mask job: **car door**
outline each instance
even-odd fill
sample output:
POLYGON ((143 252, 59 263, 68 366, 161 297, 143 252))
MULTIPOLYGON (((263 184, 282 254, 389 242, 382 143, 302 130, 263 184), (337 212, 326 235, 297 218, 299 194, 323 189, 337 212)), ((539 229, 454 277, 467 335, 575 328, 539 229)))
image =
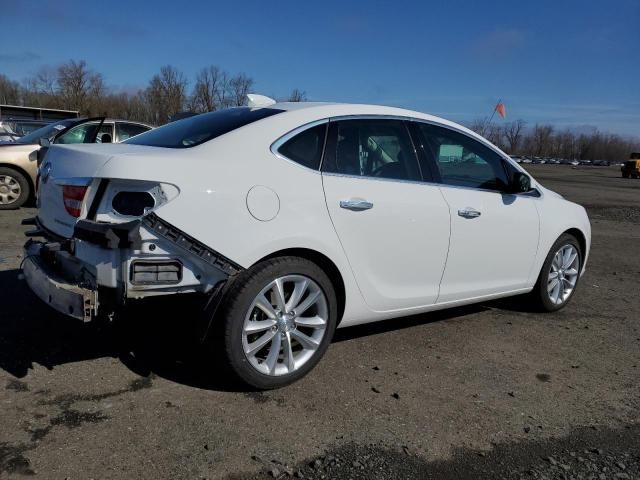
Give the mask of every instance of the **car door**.
POLYGON ((392 311, 435 304, 446 259, 449 241, 449 214, 447 205, 437 185, 424 185, 414 146, 405 121, 377 118, 331 120, 323 164, 323 183, 328 211, 359 287, 368 306, 375 311, 392 311))
POLYGON ((101 143, 104 135, 106 134, 110 136, 110 140, 114 138, 114 124, 110 122, 97 122, 92 121, 88 122, 85 122, 68 129, 64 132, 56 136, 54 143, 59 144, 101 143))
POLYGON ((451 222, 451 238, 447 262, 440 288, 439 303, 468 299, 517 290, 527 287, 527 283, 537 250, 539 234, 539 219, 536 204, 537 198, 530 194, 508 194, 511 175, 516 170, 497 152, 466 134, 445 127, 422 123, 414 123, 420 139, 419 146, 431 163, 441 184, 441 190, 450 210, 451 222))

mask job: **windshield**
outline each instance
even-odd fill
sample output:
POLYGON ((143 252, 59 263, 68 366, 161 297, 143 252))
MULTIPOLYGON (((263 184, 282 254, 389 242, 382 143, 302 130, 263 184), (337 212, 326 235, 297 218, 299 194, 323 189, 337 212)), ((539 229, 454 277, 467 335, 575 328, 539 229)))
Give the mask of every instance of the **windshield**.
POLYGON ((151 146, 169 148, 186 148, 195 146, 225 134, 231 131, 264 118, 274 115, 283 111, 271 108, 260 108, 238 107, 198 115, 170 123, 157 129, 146 132, 124 142, 128 144, 151 146))
POLYGON ((38 144, 41 138, 45 138, 50 139, 58 133, 66 128, 77 119, 73 120, 65 120, 52 123, 36 130, 18 139, 15 143, 24 144, 38 144))

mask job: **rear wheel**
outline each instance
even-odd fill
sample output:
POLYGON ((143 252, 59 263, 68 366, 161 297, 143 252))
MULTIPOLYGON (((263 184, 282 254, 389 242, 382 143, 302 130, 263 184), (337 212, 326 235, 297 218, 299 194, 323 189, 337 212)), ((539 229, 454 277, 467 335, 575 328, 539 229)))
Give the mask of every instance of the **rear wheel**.
POLYGON ((564 307, 572 298, 578 283, 582 266, 582 254, 579 242, 573 235, 563 234, 553 245, 544 263, 535 287, 531 294, 535 305, 538 309, 549 312, 556 311, 564 307))
POLYGON ((23 174, 11 168, 5 167, 0 167, 0 210, 13 209, 18 208, 24 204, 28 199, 30 194, 30 189, 28 181, 23 174))
POLYGON ((332 283, 322 269, 308 260, 296 257, 283 257, 265 261, 244 272, 236 279, 224 302, 219 319, 226 358, 232 370, 243 382, 260 389, 270 389, 285 386, 303 377, 317 364, 327 349, 335 330, 337 319, 337 305, 335 292, 332 283))

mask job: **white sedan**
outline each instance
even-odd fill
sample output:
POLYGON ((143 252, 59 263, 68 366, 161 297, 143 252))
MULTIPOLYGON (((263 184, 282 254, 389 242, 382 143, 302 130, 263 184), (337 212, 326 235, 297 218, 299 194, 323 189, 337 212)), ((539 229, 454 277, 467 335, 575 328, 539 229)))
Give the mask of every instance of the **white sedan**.
POLYGON ((590 225, 585 209, 544 188, 496 146, 460 125, 426 114, 390 107, 345 104, 273 103, 256 96, 257 106, 233 108, 183 119, 119 144, 51 146, 40 168, 39 216, 26 222, 35 226, 25 247, 24 276, 34 292, 55 309, 83 321, 106 316, 135 298, 191 292, 207 298, 206 318, 208 345, 224 351, 230 367, 240 379, 257 388, 274 388, 289 384, 311 371, 326 351, 336 328, 522 294, 537 310, 554 311, 564 307, 574 294, 590 249, 590 225))

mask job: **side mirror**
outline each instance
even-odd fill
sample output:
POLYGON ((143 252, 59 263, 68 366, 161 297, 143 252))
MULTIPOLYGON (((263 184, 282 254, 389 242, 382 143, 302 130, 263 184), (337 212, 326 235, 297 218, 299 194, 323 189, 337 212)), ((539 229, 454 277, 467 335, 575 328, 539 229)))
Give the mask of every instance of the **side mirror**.
POLYGON ((112 143, 112 138, 111 134, 107 133, 105 133, 100 137, 101 139, 101 143, 112 143))
POLYGON ((48 138, 44 137, 39 139, 39 145, 42 147, 49 147, 51 142, 50 141, 48 138))
POLYGON ((516 171, 512 177, 510 189, 511 193, 523 193, 531 191, 531 180, 529 176, 522 172, 516 171))

